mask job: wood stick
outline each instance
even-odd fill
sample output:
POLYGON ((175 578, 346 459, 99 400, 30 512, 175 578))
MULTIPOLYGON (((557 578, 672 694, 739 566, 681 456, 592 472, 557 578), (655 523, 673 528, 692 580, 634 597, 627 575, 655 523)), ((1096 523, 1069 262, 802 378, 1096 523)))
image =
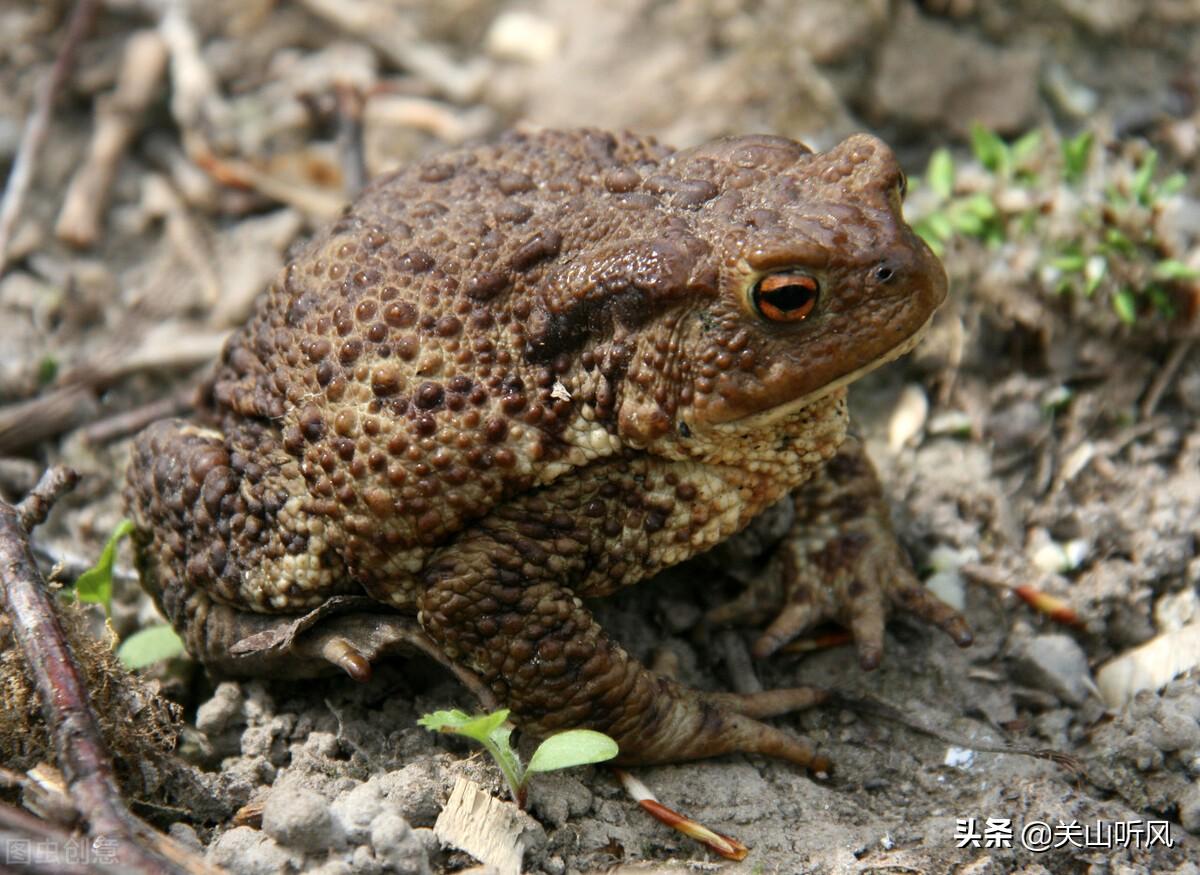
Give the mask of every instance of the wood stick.
POLYGON ((142 117, 158 91, 166 68, 167 53, 164 41, 155 30, 136 32, 127 40, 123 62, 114 91, 97 100, 96 123, 86 159, 72 178, 54 230, 59 239, 78 247, 90 246, 99 238, 102 215, 121 159, 140 126, 142 117))
POLYGON ((64 40, 51 71, 40 84, 15 157, 0 205, 0 274, 5 270, 9 246, 27 194, 35 173, 37 160, 42 151, 48 131, 54 101, 73 68, 78 48, 90 28, 98 9, 98 0, 77 0, 66 30, 64 40))
POLYGON ((0 501, 0 595, 12 621, 13 635, 24 656, 39 696, 43 717, 54 739, 57 763, 66 782, 71 801, 88 826, 88 836, 103 840, 112 849, 117 871, 155 875, 204 871, 208 868, 196 860, 189 860, 182 847, 154 833, 131 813, 122 798, 82 674, 71 651, 57 613, 29 548, 29 533, 45 519, 56 500, 73 487, 79 476, 69 469, 58 467, 48 470, 32 493, 17 506, 0 501))

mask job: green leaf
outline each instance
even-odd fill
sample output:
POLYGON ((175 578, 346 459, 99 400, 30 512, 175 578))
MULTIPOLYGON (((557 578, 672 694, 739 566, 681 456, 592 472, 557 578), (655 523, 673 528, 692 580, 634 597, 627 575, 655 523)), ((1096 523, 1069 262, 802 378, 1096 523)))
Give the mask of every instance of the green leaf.
POLYGON ((1014 165, 1020 165, 1033 156, 1041 144, 1042 134, 1040 130, 1034 129, 1021 136, 1012 144, 1010 152, 1014 165))
POLYGON ((1130 326, 1136 322, 1137 308, 1135 296, 1131 289, 1126 287, 1121 289, 1113 296, 1112 303, 1114 311, 1120 320, 1130 326))
POLYGON ((430 730, 466 735, 482 743, 488 740, 494 731, 506 721, 510 713, 508 709, 501 709, 488 715, 469 715, 458 709, 430 712, 419 719, 418 724, 430 730))
POLYGON ((1066 140, 1062 144, 1062 152, 1064 177, 1068 183, 1074 184, 1080 181, 1087 169, 1094 138, 1093 131, 1085 130, 1076 136, 1066 140))
POLYGON ((996 217, 998 213, 995 203, 989 195, 981 192, 973 195, 965 201, 965 209, 982 219, 987 220, 996 217))
POLYGON ((953 159, 948 149, 944 148, 938 148, 931 155, 927 168, 926 177, 931 190, 942 200, 948 200, 953 193, 955 182, 955 168, 953 159))
POLYGON ((482 744, 500 768, 509 786, 513 799, 523 808, 525 773, 519 759, 510 742, 511 730, 501 725, 507 720, 510 713, 508 709, 501 709, 490 714, 473 716, 457 709, 446 711, 436 711, 423 716, 418 720, 419 725, 431 730, 464 735, 482 744))
POLYGON ((1159 158, 1157 150, 1151 148, 1144 157, 1135 174, 1131 183, 1131 193, 1137 202, 1145 206, 1150 204, 1152 197, 1152 180, 1159 158))
POLYGON ((944 238, 939 238, 930 228, 926 222, 918 222, 913 225, 913 229, 929 247, 934 254, 939 258, 943 257, 945 253, 945 249, 944 238))
POLYGON ((973 153, 979 162, 988 170, 996 174, 1006 175, 1011 166, 1010 149, 996 133, 976 122, 971 125, 970 138, 973 153))
POLYGON ((1105 244, 1106 248, 1119 252, 1126 255, 1132 255, 1136 253, 1136 245, 1123 232, 1116 228, 1107 228, 1105 235, 1105 244))
POLYGON ((1085 268, 1087 261, 1081 252, 1068 252, 1054 259, 1050 262, 1051 266, 1063 272, 1081 273, 1085 268))
POLYGON ((1184 190, 1187 185, 1187 176, 1181 172, 1175 172, 1166 178, 1158 187, 1157 195, 1161 198, 1165 198, 1170 197, 1184 190))
POLYGON ((56 358, 48 354, 38 362, 37 381, 40 386, 46 386, 54 382, 58 374, 59 368, 59 364, 56 358))
POLYGON ((619 752, 618 744, 607 735, 592 730, 576 729, 556 734, 544 740, 534 753, 528 766, 528 772, 544 772, 605 761, 614 758, 619 752))
POLYGON ((117 649, 117 656, 129 669, 138 669, 182 655, 185 651, 184 643, 172 627, 164 623, 139 630, 124 640, 117 649))
POLYGON ((107 616, 110 612, 113 585, 112 574, 116 550, 119 542, 130 534, 134 528, 132 521, 124 520, 119 523, 110 536, 95 565, 80 574, 75 583, 74 590, 78 602, 102 604, 107 616))
POLYGON ((485 747, 496 761, 508 783, 514 800, 520 807, 524 807, 525 784, 528 776, 528 771, 524 769, 516 752, 510 744, 511 731, 508 727, 498 726, 493 731, 485 747))
POLYGON ((1154 265, 1153 278, 1161 280, 1190 280, 1200 278, 1200 270, 1175 259, 1166 259, 1154 265))
POLYGON ((954 236, 954 228, 948 216, 943 212, 935 212, 927 216, 922 224, 926 227, 931 235, 940 241, 947 241, 954 236))
POLYGON ((997 208, 988 194, 978 193, 965 199, 955 200, 947 211, 947 217, 954 230, 960 233, 977 237, 987 236, 987 232, 998 230, 987 225, 997 216, 997 208))

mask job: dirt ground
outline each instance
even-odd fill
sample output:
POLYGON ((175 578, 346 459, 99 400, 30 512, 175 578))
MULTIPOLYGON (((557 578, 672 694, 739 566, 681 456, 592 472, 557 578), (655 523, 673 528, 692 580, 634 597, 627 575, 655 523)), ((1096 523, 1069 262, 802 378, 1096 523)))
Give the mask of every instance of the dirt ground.
MULTIPOLYGON (((890 626, 884 665, 864 674, 848 645, 748 665, 753 630, 704 630, 701 614, 736 591, 708 566, 682 566, 594 608, 603 625, 643 661, 673 656, 683 681, 721 690, 755 677, 766 688, 812 683, 837 690, 837 703, 779 721, 813 740, 837 765, 825 782, 778 762, 747 756, 636 771, 660 800, 752 848, 744 863, 728 863, 642 813, 604 767, 539 777, 531 790, 524 871, 544 873, 730 871, 761 873, 926 872, 1200 873, 1200 355, 1195 344, 1200 238, 1200 4, 1192 0, 985 3, 978 0, 755 1, 313 0, 115 0, 103 5, 63 87, 0 276, 0 491, 19 498, 49 462, 75 466, 83 480, 36 536, 44 558, 70 578, 89 564, 123 514, 119 492, 131 436, 142 423, 185 407, 188 391, 293 245, 336 212, 360 180, 437 149, 519 125, 630 128, 684 147, 723 134, 769 131, 826 147, 853 130, 870 129, 892 142, 914 179, 910 219, 937 213, 926 163, 939 146, 955 156, 958 190, 986 191, 1000 208, 1034 192, 1028 234, 950 235, 944 246, 952 293, 919 351, 857 385, 851 407, 893 501, 897 532, 937 592, 962 601, 977 638, 968 650, 900 616, 890 626), (1161 284, 1175 315, 1140 297, 1133 318, 1103 296, 1060 295, 1040 230, 1085 240, 1087 194, 1131 186, 1154 148, 1153 180, 1184 173, 1182 188, 1102 221, 1154 229, 1153 256, 1183 266, 1161 284), (1039 129, 1052 164, 1059 141, 1092 130, 1099 155, 1079 190, 997 176, 969 148, 973 121, 1009 140, 1039 129), (1100 693, 1102 665, 1160 640, 1175 662, 1137 692, 1100 693), (1093 837, 1067 826, 1166 821, 1172 847, 1093 837), (1017 597, 1021 584, 1067 603, 1077 620, 1063 624, 1017 597), (112 176, 106 195, 72 182, 82 168, 112 176), (1048 823, 1059 846, 1031 851, 1036 831, 1048 823)), ((150 671, 163 693, 183 705, 177 756, 122 763, 137 812, 230 872, 454 872, 476 864, 431 829, 458 775, 504 795, 498 772, 474 750, 416 725, 426 711, 475 705, 466 691, 434 664, 415 657, 381 667, 372 682, 219 682, 182 660, 150 671)), ((74 3, 0 2, 0 164, 11 165, 35 92, 55 61, 74 3)), ((112 625, 121 638, 155 620, 121 553, 112 625)), ((23 772, 47 754, 34 721, 20 751, 6 741, 4 769, 23 772)), ((6 714, 37 713, 4 682, 6 714)))

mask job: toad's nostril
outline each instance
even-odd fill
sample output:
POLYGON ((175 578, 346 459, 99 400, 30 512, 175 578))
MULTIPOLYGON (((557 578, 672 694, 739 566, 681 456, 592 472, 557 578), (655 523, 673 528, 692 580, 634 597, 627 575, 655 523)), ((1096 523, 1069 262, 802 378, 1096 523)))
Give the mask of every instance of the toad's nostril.
POLYGON ((896 276, 896 269, 891 264, 883 263, 875 267, 873 276, 877 283, 888 283, 896 276))

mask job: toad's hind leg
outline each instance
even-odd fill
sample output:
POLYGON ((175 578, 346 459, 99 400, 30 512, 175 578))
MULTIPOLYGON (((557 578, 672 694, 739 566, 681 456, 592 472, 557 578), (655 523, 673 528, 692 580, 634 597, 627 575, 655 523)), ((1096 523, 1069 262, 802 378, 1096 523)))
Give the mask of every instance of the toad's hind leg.
MULTIPOLYGON (((805 741, 753 718, 812 704, 812 691, 781 691, 752 698, 700 693, 649 671, 606 636, 566 582, 576 582, 582 595, 597 595, 652 572, 662 564, 659 547, 672 536, 656 522, 646 527, 644 517, 628 513, 629 497, 621 491, 619 471, 614 483, 597 476, 593 492, 586 482, 550 489, 499 509, 430 559, 425 571, 425 590, 420 602, 422 626, 449 656, 473 669, 526 729, 540 736, 575 726, 596 729, 616 739, 625 763, 675 762, 740 751, 767 754, 824 772, 829 764, 805 741)), ((632 486, 645 491, 653 479, 641 472, 629 477, 632 486)))

